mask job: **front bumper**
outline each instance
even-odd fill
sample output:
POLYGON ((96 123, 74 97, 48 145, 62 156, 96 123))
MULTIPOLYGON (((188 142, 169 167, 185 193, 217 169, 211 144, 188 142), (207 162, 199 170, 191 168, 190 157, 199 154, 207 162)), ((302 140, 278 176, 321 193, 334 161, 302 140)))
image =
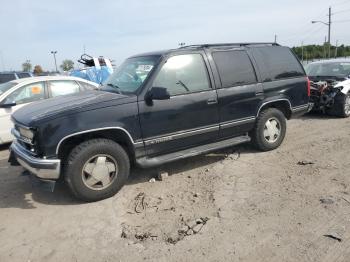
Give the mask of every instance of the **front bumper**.
POLYGON ((22 146, 15 140, 11 145, 10 149, 12 157, 16 159, 20 165, 40 179, 51 180, 56 180, 60 177, 61 161, 58 159, 43 159, 35 157, 26 149, 22 146))

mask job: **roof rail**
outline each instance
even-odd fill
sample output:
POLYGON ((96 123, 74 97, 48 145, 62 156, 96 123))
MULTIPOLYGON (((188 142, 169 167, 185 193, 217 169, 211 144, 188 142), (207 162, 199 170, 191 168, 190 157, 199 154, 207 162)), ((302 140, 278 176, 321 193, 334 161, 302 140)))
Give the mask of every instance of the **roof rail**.
POLYGON ((245 46, 262 45, 279 46, 281 46, 277 43, 273 42, 253 42, 249 43, 249 42, 247 43, 225 43, 211 44, 207 44, 189 45, 180 47, 179 49, 192 48, 205 48, 212 47, 229 46, 245 46))

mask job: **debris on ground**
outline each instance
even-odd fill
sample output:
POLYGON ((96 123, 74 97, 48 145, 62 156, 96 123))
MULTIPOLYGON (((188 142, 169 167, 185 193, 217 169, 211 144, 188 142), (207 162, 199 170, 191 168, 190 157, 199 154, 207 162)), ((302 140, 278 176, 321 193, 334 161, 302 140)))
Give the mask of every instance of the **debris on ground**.
POLYGON ((158 174, 158 180, 163 181, 168 178, 168 172, 160 171, 158 174))
POLYGON ((145 193, 142 192, 138 194, 135 198, 135 204, 134 211, 137 213, 141 213, 145 210, 147 205, 146 206, 145 199, 145 193))
POLYGON ((135 234, 135 238, 140 241, 144 241, 150 238, 150 239, 154 240, 157 239, 158 236, 156 235, 152 235, 151 233, 147 232, 145 233, 137 233, 135 234))
POLYGON ((333 204, 334 202, 332 199, 328 198, 321 198, 320 201, 322 204, 333 204))
POLYGON ((350 204, 350 201, 344 197, 342 197, 343 200, 350 204))
POLYGON ((240 157, 240 151, 235 151, 230 154, 227 154, 226 157, 231 160, 235 160, 235 161, 239 159, 240 157))
POLYGON ((194 220, 190 221, 183 227, 179 230, 179 234, 190 235, 199 233, 203 227, 207 222, 209 220, 206 216, 205 218, 201 218, 194 220))
POLYGON ((155 183, 156 181, 156 179, 154 178, 152 178, 148 181, 151 183, 155 183))
POLYGON ((296 164, 300 165, 304 165, 302 166, 307 165, 312 165, 315 163, 311 161, 298 161, 299 162, 296 164))
POLYGON ((331 234, 327 234, 322 236, 327 237, 335 240, 339 242, 342 242, 342 239, 338 237, 331 234))

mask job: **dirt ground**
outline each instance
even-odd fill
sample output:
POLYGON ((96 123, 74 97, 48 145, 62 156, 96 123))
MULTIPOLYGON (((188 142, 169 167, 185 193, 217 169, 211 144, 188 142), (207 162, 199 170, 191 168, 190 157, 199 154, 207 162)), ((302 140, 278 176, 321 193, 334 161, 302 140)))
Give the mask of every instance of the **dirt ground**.
POLYGON ((181 161, 160 167, 170 175, 162 181, 151 183, 150 179, 157 176, 158 169, 134 169, 128 184, 115 197, 95 203, 82 203, 72 198, 64 185, 58 184, 53 194, 22 174, 21 167, 9 167, 7 163, 7 147, 1 147, 0 155, 0 261, 168 261, 315 261, 319 262, 350 261, 350 119, 341 119, 317 115, 310 115, 302 118, 289 121, 286 139, 280 148, 272 152, 262 153, 255 151, 249 144, 181 161))

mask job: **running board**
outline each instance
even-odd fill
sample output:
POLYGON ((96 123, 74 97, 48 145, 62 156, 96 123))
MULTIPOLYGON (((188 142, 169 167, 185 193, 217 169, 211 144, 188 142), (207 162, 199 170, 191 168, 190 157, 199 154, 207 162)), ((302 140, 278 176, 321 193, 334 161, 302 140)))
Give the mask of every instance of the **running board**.
POLYGON ((170 162, 190 157, 198 155, 231 146, 237 145, 243 143, 248 142, 252 139, 246 135, 245 136, 241 136, 209 144, 203 145, 188 149, 172 153, 151 158, 143 157, 136 160, 136 163, 141 167, 146 168, 161 165, 170 162))

